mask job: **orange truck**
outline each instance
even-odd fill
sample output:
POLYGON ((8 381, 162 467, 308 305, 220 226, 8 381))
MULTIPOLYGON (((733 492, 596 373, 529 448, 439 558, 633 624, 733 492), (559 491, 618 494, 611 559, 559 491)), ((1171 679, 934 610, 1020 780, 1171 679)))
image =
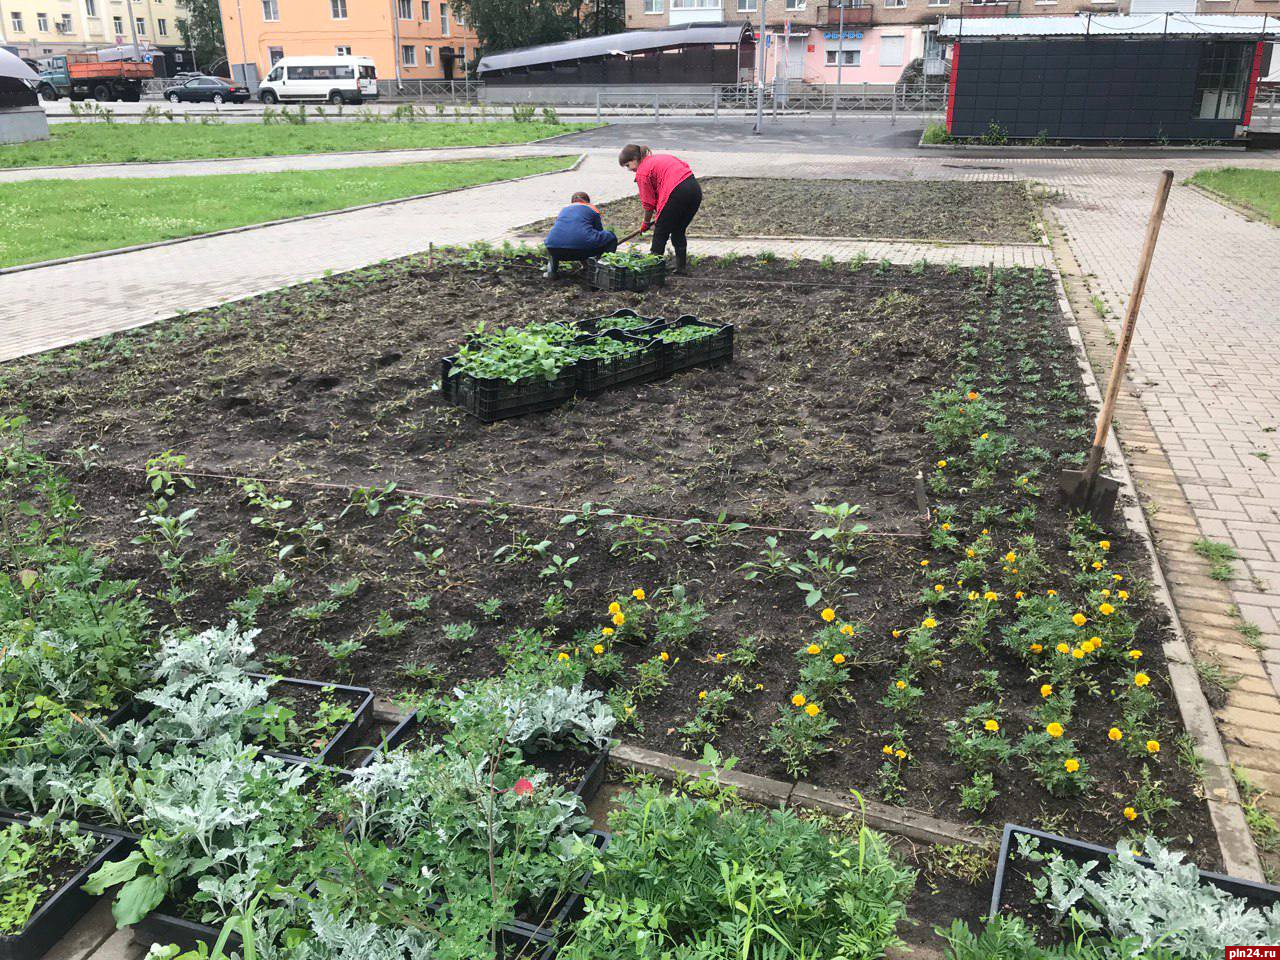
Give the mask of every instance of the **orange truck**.
POLYGON ((151 63, 120 60, 104 62, 72 54, 70 59, 65 56, 51 58, 48 68, 40 73, 37 92, 44 100, 56 100, 64 96, 74 100, 93 99, 99 101, 138 101, 142 93, 144 80, 155 76, 151 63))

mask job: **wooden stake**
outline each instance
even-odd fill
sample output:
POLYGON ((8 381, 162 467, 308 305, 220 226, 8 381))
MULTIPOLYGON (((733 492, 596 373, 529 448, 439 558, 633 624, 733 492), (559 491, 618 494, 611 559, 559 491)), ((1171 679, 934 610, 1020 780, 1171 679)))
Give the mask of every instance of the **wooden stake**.
POLYGON ((1122 382, 1155 247, 1162 223, 1174 175, 1170 169, 1162 172, 1149 220, 1145 241, 1126 311, 1120 340, 1111 371, 1103 406, 1099 414, 1092 446, 1083 473, 1083 481, 1086 490, 1092 486, 1100 468, 1119 390, 1122 382))

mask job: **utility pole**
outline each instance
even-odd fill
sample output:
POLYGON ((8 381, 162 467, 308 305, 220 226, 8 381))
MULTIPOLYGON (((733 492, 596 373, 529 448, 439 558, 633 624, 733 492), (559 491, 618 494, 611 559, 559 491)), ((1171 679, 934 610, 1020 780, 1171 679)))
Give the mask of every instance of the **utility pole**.
MULTIPOLYGON (((236 0, 236 4, 237 18, 242 48, 241 76, 240 80, 246 85, 244 86, 251 88, 247 74, 247 46, 245 37, 241 4, 241 0, 236 0)), ((232 69, 232 75, 234 80, 234 69, 232 69)))
POLYGON ((766 8, 767 0, 757 0, 760 10, 760 17, 758 54, 756 119, 752 134, 761 135, 763 124, 763 107, 765 60, 767 39, 766 28, 766 8))
POLYGON ((840 88, 842 77, 843 53, 844 25, 844 14, 845 4, 844 0, 839 0, 838 4, 839 12, 839 29, 837 59, 837 73, 836 88, 833 96, 832 117, 832 123, 836 124, 840 88))
POLYGON ((391 7, 391 11, 393 27, 393 62, 395 66, 397 93, 401 90, 401 54, 399 29, 398 6, 397 0, 389 0, 391 7))

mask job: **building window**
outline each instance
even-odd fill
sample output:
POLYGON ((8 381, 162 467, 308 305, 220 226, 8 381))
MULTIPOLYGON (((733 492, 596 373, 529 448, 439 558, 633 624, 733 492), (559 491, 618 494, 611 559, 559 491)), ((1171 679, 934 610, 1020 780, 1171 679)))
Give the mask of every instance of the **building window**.
POLYGON ((421 21, 430 21, 431 17, 431 0, 421 0, 421 21))
POLYGON ((806 0, 786 0, 785 7, 786 11, 801 11, 805 9, 806 5, 806 0))
POLYGON ((884 0, 883 7, 888 8, 900 8, 908 6, 906 0, 884 0))
POLYGON ((453 11, 453 24, 456 26, 465 28, 466 24, 465 23, 463 14, 459 9, 455 8, 453 11))
POLYGON ((717 10, 721 9, 721 0, 672 0, 671 5, 671 10, 717 10))
POLYGON ((1252 69, 1253 45, 1222 43, 1207 43, 1202 45, 1196 84, 1195 102, 1198 119, 1231 119, 1238 120, 1242 119, 1246 85, 1252 69))
POLYGON ((417 66, 416 48, 412 45, 402 45, 401 50, 402 63, 406 66, 413 67, 417 66))
POLYGON ((758 11, 757 0, 737 0, 737 11, 740 13, 750 13, 758 11))
POLYGON ((903 63, 905 36, 882 36, 879 51, 879 66, 901 66, 903 63))
POLYGON ((268 48, 269 62, 273 67, 278 61, 282 59, 284 55, 283 47, 273 46, 268 48))
POLYGON ((646 14, 655 14, 659 15, 663 13, 664 7, 663 0, 644 0, 643 11, 646 14))
POLYGON ((146 23, 145 18, 137 17, 135 20, 136 34, 140 37, 146 36, 146 23))
POLYGON ((279 11, 278 0, 262 0, 263 17, 264 21, 279 21, 279 11))
POLYGON ((413 19, 412 6, 412 0, 397 0, 397 15, 400 20, 409 20, 413 19))
POLYGON ((118 36, 123 35, 124 30, 123 23, 123 18, 116 15, 113 19, 113 31, 118 36))
POLYGON ((163 18, 159 18, 156 22, 158 35, 163 37, 168 35, 167 21, 163 18))
POLYGON ((335 49, 336 56, 352 56, 352 47, 348 45, 338 45, 335 49))
POLYGON ((428 45, 423 47, 423 65, 427 67, 434 67, 434 48, 428 45))
POLYGON ((72 28, 72 18, 70 14, 65 13, 61 15, 60 22, 56 25, 58 32, 65 33, 71 32, 72 28))
POLYGON ((441 32, 443 36, 450 36, 450 28, 449 5, 446 3, 440 3, 440 16, 441 32))
MULTIPOLYGON (((846 49, 842 51, 843 53, 843 66, 856 67, 860 66, 860 61, 861 51, 857 49, 846 49)), ((838 55, 842 52, 837 48, 828 48, 826 51, 826 65, 832 67, 839 66, 838 55)))
POLYGON ((85 0, 85 8, 86 16, 90 18, 97 18, 96 5, 96 0, 85 0))
POLYGON ((37 13, 36 18, 36 26, 37 32, 48 32, 49 28, 48 21, 48 17, 46 13, 37 13))
POLYGON ((331 0, 331 15, 333 19, 347 19, 347 5, 346 0, 331 0))
POLYGON ((11 13, 11 27, 14 33, 19 33, 24 32, 23 18, 21 13, 16 11, 11 13))
POLYGON ((928 6, 933 7, 944 7, 949 5, 950 0, 928 0, 928 6))

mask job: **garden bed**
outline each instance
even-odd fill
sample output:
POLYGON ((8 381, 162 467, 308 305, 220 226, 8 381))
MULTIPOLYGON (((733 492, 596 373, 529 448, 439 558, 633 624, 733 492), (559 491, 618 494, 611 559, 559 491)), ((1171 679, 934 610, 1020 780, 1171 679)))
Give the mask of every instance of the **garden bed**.
MULTIPOLYGON (((1022 181, 924 181, 800 179, 792 180, 713 177, 701 180, 703 203, 690 228, 690 236, 719 236, 892 238, 984 243, 1035 242, 1040 239, 1035 208, 1022 181)), ((637 197, 629 197, 604 204, 600 211, 605 224, 621 234, 641 224, 642 211, 637 197)), ((521 233, 542 238, 554 222, 548 218, 521 229, 521 233)))
POLYGON ((1042 273, 877 265, 700 263, 696 276, 639 297, 543 284, 532 262, 475 268, 416 259, 314 284, 7 367, 5 399, 28 405, 36 442, 59 455, 98 444, 69 475, 91 539, 113 555, 115 576, 137 578, 162 622, 218 623, 229 608, 254 619, 271 669, 362 682, 383 693, 438 688, 494 673, 523 649, 557 652, 609 697, 628 725, 619 736, 664 752, 696 756, 708 742, 753 774, 792 776, 986 825, 1016 819, 1106 842, 1138 828, 1119 813, 1142 790, 1151 828, 1172 831, 1210 867, 1217 848, 1161 659, 1167 622, 1144 588, 1144 545, 1120 528, 1105 532, 1107 571, 1124 576, 1135 648, 1155 702, 1144 722, 1165 751, 1139 758, 1107 742, 1130 671, 1108 659, 1080 687, 1069 726, 1090 776, 1053 793, 1018 761, 992 765, 984 792, 950 742, 988 702, 1014 736, 1041 727, 1043 668, 1000 641, 1027 612, 999 558, 1034 536, 1039 566, 1025 592, 1085 604, 1094 589, 1078 584, 1081 549, 1052 476, 1088 448, 1090 418, 1050 277, 1042 273), (466 419, 431 390, 438 358, 479 318, 473 304, 509 323, 599 316, 626 303, 645 316, 694 316, 734 324, 736 361, 487 428, 466 419), (192 489, 177 484, 168 515, 189 511, 179 590, 156 562, 164 542, 133 543, 152 492, 143 473, 101 464, 137 464, 167 448, 188 454, 190 467, 330 481, 400 480, 400 488, 340 489, 191 477, 192 489), (947 395, 960 376, 991 400, 992 442, 1012 443, 988 474, 973 474, 990 442, 951 455, 924 424, 961 415, 966 399, 947 395), (818 708, 810 752, 793 770, 776 741, 795 725, 797 696, 818 708), (844 668, 830 693, 806 698, 812 645, 844 668), (936 654, 913 664, 907 649, 926 618, 939 624, 936 654), (927 537, 919 537, 912 483, 923 468, 933 514, 927 537), (985 602, 993 604, 985 633, 964 627, 985 602), (814 508, 861 503, 862 513, 837 519, 814 508), (857 519, 899 537, 855 533, 857 519), (611 600, 629 611, 613 632, 611 600), (842 577, 821 566, 835 557, 847 565, 842 577), (820 599, 799 585, 824 580, 820 599))

